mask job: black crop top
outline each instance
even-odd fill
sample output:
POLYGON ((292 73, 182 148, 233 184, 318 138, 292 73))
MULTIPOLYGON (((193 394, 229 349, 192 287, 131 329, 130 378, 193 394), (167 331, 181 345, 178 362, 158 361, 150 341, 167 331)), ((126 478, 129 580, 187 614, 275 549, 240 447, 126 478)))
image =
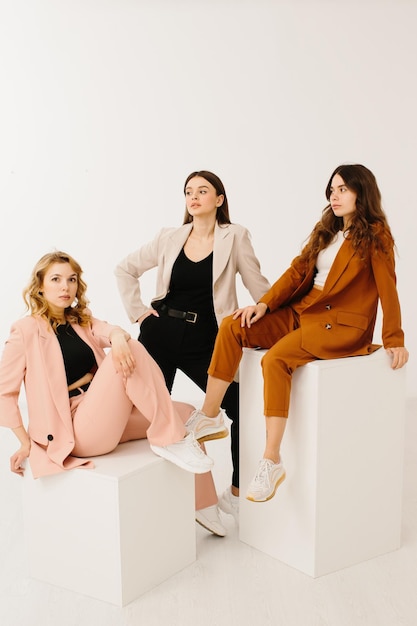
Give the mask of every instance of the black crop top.
POLYGON ((197 263, 190 260, 182 249, 173 265, 170 284, 168 293, 165 299, 165 303, 171 308, 183 311, 191 311, 197 313, 201 318, 210 319, 215 319, 213 300, 212 285, 212 275, 213 253, 212 253, 197 263))
POLYGON ((62 351, 68 386, 82 378, 87 373, 96 369, 97 365, 94 353, 90 346, 82 340, 70 324, 66 324, 57 326, 57 337, 62 351))

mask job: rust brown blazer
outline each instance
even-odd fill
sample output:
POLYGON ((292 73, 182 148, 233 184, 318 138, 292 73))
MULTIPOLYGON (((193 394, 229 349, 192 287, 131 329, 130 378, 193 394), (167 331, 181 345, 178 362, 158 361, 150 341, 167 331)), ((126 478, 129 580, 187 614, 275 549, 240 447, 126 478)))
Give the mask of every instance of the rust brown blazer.
MULTIPOLYGON (((401 313, 396 283, 394 249, 385 254, 371 249, 367 260, 361 260, 348 239, 343 242, 331 268, 321 294, 316 301, 300 315, 300 325, 302 332, 302 347, 320 359, 326 359, 368 354, 376 348, 372 343, 379 299, 381 303, 383 316, 382 331, 382 340, 385 348, 404 347, 404 334, 401 328, 401 313)), ((315 268, 306 269, 299 255, 293 261, 290 267, 261 299, 272 311, 299 301, 313 286, 315 268)))

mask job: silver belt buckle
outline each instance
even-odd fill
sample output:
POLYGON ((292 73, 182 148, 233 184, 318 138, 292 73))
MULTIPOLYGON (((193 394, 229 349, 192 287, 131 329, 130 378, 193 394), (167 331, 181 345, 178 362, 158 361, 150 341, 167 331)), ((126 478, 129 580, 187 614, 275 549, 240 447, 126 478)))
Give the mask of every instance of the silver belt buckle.
POLYGON ((197 317, 197 313, 193 312, 187 312, 186 317, 186 322, 193 323, 193 324, 196 323, 197 317), (188 317, 191 316, 193 317, 188 317))

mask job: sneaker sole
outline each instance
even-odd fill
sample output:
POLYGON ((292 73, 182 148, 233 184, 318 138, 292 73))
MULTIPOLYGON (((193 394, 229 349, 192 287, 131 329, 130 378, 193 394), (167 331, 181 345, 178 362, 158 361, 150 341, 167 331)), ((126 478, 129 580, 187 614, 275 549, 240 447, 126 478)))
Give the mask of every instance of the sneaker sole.
POLYGON ((256 499, 252 496, 248 495, 247 494, 246 499, 252 502, 265 502, 273 498, 278 488, 285 479, 286 478, 286 474, 284 473, 277 482, 272 493, 266 497, 262 499, 256 499))
POLYGON ((195 437, 198 442, 201 443, 212 440, 221 439, 226 437, 229 435, 229 431, 226 429, 224 430, 219 432, 209 433, 208 434, 199 436, 195 433, 195 437))
POLYGON ((224 531, 224 534, 220 534, 220 533, 216 531, 212 528, 207 525, 206 525, 201 521, 199 519, 195 518, 195 521, 202 527, 214 535, 218 537, 225 537, 226 535, 226 531, 224 531))

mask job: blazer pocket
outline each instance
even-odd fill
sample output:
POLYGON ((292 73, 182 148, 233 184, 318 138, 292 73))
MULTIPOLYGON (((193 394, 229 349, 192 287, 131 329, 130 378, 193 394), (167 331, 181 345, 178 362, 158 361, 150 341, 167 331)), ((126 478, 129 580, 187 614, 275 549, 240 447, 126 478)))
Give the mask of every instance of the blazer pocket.
POLYGON ((48 446, 49 442, 47 435, 44 431, 37 431, 36 428, 29 426, 28 429, 28 433, 30 438, 35 442, 44 447, 48 446))
POLYGON ((342 325, 349 326, 363 330, 366 330, 368 327, 368 319, 366 316, 355 313, 347 312, 342 312, 337 313, 337 323, 342 325))

